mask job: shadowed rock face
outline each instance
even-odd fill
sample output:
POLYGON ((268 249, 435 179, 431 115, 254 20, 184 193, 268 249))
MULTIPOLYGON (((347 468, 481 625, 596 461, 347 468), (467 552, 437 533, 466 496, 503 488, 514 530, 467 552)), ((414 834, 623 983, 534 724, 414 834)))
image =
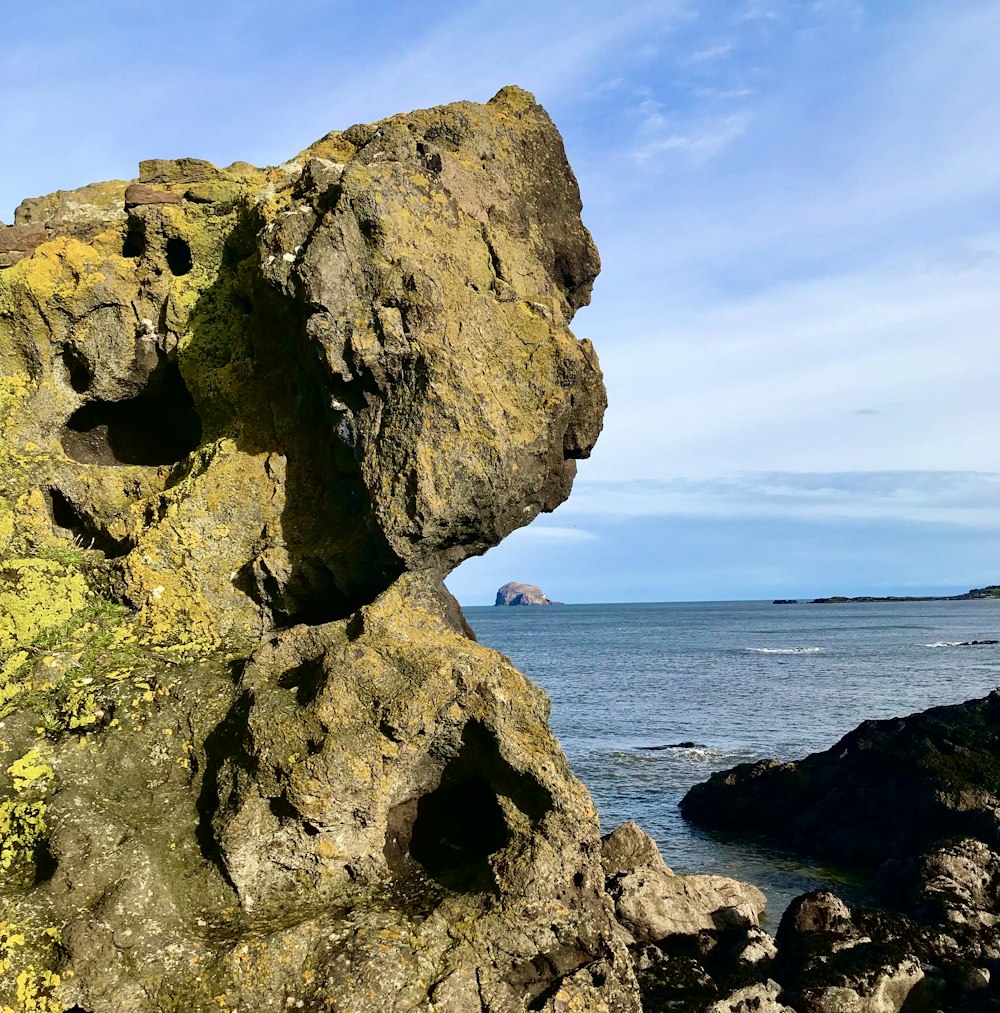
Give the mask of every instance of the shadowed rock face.
POLYGON ((528 93, 506 88, 487 105, 460 103, 332 133, 283 166, 263 171, 240 162, 223 170, 196 159, 144 161, 138 181, 105 183, 26 201, 0 236, 0 712, 10 760, 0 800, 0 916, 14 936, 0 981, 0 1004, 22 991, 94 1013, 335 1008, 346 1011, 637 1011, 636 981, 605 885, 596 813, 547 727, 548 700, 503 658, 475 643, 441 576, 563 500, 600 430, 605 395, 594 351, 567 329, 600 267, 558 133, 528 93))
MULTIPOLYGON (((1000 865, 998 824, 1000 691, 986 697, 895 719, 865 722, 830 749, 793 762, 760 761, 721 772, 689 792, 680 805, 686 817, 703 825, 770 836, 802 851, 843 861, 881 863, 870 891, 880 907, 852 909, 832 893, 822 891, 797 898, 783 915, 775 941, 776 956, 767 970, 783 987, 781 999, 800 1013, 841 1013, 845 1010, 902 1013, 919 1010, 964 1013, 996 1009, 997 925, 1000 920, 1000 865)), ((640 968, 644 992, 668 979, 653 961, 652 969, 640 968)))

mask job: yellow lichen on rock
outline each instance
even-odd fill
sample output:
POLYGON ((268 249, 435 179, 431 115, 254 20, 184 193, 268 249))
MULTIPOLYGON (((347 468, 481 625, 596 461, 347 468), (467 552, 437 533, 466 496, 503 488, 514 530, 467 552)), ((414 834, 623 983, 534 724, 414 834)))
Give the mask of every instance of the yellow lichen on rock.
POLYGON ((11 764, 6 771, 11 775, 14 791, 20 794, 30 789, 41 790, 54 775, 54 770, 40 747, 35 747, 11 764))
POLYGON ((89 589, 86 581, 80 572, 50 559, 11 559, 0 564, 3 580, 0 590, 0 652, 10 651, 20 645, 30 644, 45 632, 65 624, 86 606, 89 598, 89 589))
POLYGON ((0 862, 16 925, 39 924, 38 911, 56 912, 77 978, 60 986, 60 960, 33 953, 27 929, 0 981, 0 1012, 47 1011, 60 993, 82 1008, 151 1013, 338 1008, 353 1013, 535 1007, 552 1013, 555 995, 626 1013, 638 1013, 635 982, 601 882, 597 814, 547 726, 548 699, 504 658, 477 644, 441 580, 452 568, 563 501, 600 428, 605 398, 594 351, 568 330, 600 266, 559 135, 531 94, 507 88, 489 104, 457 103, 332 132, 288 162, 266 170, 187 159, 143 161, 138 181, 97 185, 23 203, 16 216, 44 240, 0 274, 0 704, 11 784, 0 804, 0 862), (548 955, 566 950, 572 960, 557 969, 548 955))
POLYGON ((58 997, 58 993, 65 980, 72 977, 72 972, 64 968, 56 970, 60 932, 54 928, 35 931, 21 924, 0 920, 0 1013, 63 1013, 69 1004, 58 997))

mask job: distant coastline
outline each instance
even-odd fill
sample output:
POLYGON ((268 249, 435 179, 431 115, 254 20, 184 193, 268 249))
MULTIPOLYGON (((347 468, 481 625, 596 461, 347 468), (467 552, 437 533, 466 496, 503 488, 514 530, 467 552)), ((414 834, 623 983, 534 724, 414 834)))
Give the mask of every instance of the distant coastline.
POLYGON ((791 599, 774 599, 773 604, 777 605, 800 604, 841 604, 891 602, 952 601, 1000 599, 1000 585, 989 585, 982 588, 974 588, 965 593, 949 596, 834 596, 817 598, 809 600, 791 599))

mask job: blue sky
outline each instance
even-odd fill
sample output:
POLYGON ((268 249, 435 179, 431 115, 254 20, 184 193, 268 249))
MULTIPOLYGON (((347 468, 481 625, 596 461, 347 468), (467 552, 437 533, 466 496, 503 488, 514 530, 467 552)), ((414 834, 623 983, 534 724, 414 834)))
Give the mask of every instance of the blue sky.
POLYGON ((465 604, 485 603, 510 578, 541 584, 552 597, 570 601, 710 599, 957 589, 1000 580, 998 488, 1000 265, 1000 6, 991 1, 699 0, 461 3, 180 2, 155 8, 114 0, 95 5, 44 1, 5 10, 0 75, 4 105, 4 169, 0 183, 0 219, 9 222, 19 199, 106 178, 131 178, 140 158, 187 156, 276 164, 332 128, 457 98, 486 100, 504 83, 533 89, 563 131, 605 267, 591 306, 577 316, 576 331, 595 340, 612 400, 604 433, 568 504, 452 574, 448 584, 465 604))

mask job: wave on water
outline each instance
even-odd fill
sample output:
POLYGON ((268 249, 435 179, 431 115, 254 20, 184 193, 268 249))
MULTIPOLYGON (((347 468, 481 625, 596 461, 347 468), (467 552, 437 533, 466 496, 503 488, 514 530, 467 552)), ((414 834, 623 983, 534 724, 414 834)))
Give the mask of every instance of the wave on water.
POLYGON ((753 752, 743 749, 725 750, 703 744, 685 742, 676 744, 647 746, 643 745, 633 747, 635 752, 615 751, 609 754, 612 758, 631 761, 672 760, 680 760, 695 763, 723 762, 736 763, 753 757, 753 752))
POLYGON ((922 645, 927 648, 971 647, 986 646, 996 646, 1000 644, 1000 640, 992 639, 986 639, 982 640, 962 641, 949 642, 939 641, 922 645))
POLYGON ((661 764, 666 759, 683 761, 693 763, 708 763, 718 761, 725 755, 718 749, 710 747, 702 747, 682 749, 678 748, 663 749, 658 747, 654 748, 639 746, 634 748, 637 752, 617 750, 606 755, 612 760, 631 764, 640 763, 652 763, 661 764))
POLYGON ((823 648, 816 646, 809 646, 805 647, 748 647, 744 649, 748 652, 767 654, 782 654, 787 655, 810 654, 817 654, 823 652, 823 648))

